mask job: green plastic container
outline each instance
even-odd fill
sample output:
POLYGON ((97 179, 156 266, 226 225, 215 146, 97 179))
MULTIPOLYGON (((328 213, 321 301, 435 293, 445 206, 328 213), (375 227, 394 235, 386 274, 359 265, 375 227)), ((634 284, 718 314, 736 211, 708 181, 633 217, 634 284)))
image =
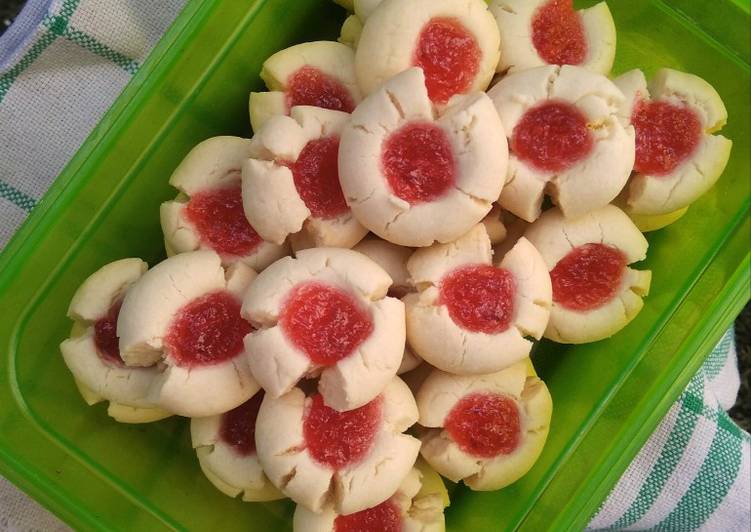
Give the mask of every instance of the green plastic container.
MULTIPOLYGON (((123 426, 108 419, 103 406, 85 407, 59 354, 58 345, 70 329, 65 310, 78 283, 105 262, 136 255, 153 263, 163 257, 157 206, 175 194, 166 183, 172 169, 195 143, 214 134, 248 134, 247 91, 262 88, 258 75, 263 60, 278 49, 306 40, 335 37, 344 13, 328 0, 192 0, 120 97, 0 257, 0 472, 78 530, 225 530, 263 531, 291 529, 292 503, 250 504, 227 498, 212 487, 197 467, 186 420, 174 419, 145 426, 123 426)), ((640 65, 649 73, 664 65, 696 73, 713 83, 727 103, 730 119, 724 133, 736 142, 731 162, 716 188, 695 204, 681 221, 649 237, 651 245, 646 267, 654 270, 653 291, 639 317, 615 338, 587 346, 565 347, 542 343, 534 359, 553 396, 555 408, 550 437, 540 461, 526 477, 504 491, 480 494, 458 487, 446 516, 449 530, 566 530, 582 528, 722 333, 749 298, 749 207, 751 166, 749 159, 749 1, 609 0, 618 29, 617 73, 640 65)))

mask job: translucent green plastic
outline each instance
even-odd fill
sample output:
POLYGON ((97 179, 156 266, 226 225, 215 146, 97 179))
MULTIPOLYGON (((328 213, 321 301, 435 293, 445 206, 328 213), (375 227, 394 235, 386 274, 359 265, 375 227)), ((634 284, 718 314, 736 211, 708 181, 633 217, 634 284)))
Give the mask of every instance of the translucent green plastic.
MULTIPOLYGON (((203 478, 190 445, 187 421, 174 419, 144 426, 121 426, 107 417, 103 406, 85 407, 59 354, 58 345, 71 327, 64 314, 71 295, 84 278, 107 261, 137 255, 153 263, 163 257, 157 206, 175 194, 166 183, 170 172, 190 148, 201 139, 218 134, 248 134, 247 91, 262 88, 258 75, 264 58, 293 42, 335 37, 344 13, 328 0, 193 0, 27 221, 0 260, 0 471, 78 530, 221 530, 266 531, 291 529, 292 503, 250 504, 224 497, 203 478)), ((641 266, 654 270, 652 293, 639 317, 613 339, 575 348, 543 343, 533 357, 553 396, 555 409, 549 440, 540 460, 527 477, 503 491, 481 494, 457 487, 447 517, 449 531, 581 529, 722 333, 749 297, 749 205, 751 166, 749 159, 749 10, 747 1, 675 1, 609 0, 618 28, 617 73, 638 66, 650 73, 664 65, 696 73, 713 83, 727 104, 730 119, 723 133, 735 141, 732 159, 719 184, 675 224, 650 236, 649 259, 641 266)))

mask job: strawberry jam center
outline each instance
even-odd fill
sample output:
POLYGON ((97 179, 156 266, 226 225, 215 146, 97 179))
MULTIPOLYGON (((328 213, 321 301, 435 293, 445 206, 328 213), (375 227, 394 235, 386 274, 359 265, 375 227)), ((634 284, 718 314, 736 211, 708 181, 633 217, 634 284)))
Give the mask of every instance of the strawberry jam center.
POLYGON ((492 334, 503 332, 510 326, 513 316, 516 285, 513 275, 507 270, 487 265, 471 265, 454 270, 443 278, 440 287, 440 303, 447 305, 449 314, 453 321, 462 327, 471 331, 492 334))
POLYGON ((405 125, 391 134, 384 142, 382 154, 382 167, 390 187, 395 195, 411 204, 428 202, 438 198, 454 185, 456 169, 453 150, 445 132, 439 126, 426 122, 413 122, 405 125))
POLYGON ((249 223, 244 212, 241 191, 241 185, 239 183, 230 187, 222 188, 199 193, 193 196, 188 203, 186 209, 186 215, 189 221, 195 226, 202 242, 219 253, 227 255, 244 256, 249 254, 260 245, 263 241, 249 223))
POLYGON ((117 321, 122 303, 122 299, 118 299, 109 308, 107 314, 98 319, 94 325, 94 340, 97 351, 100 357, 106 361, 119 366, 125 366, 120 354, 119 345, 119 340, 116 334, 116 329, 117 321))
POLYGON ((307 105, 351 113, 356 105, 349 91, 344 85, 334 78, 313 67, 304 66, 288 77, 287 84, 287 104, 289 108, 299 105, 307 105))
POLYGON ((304 418, 303 429, 306 446, 312 458, 321 464, 337 470, 362 460, 371 449, 382 418, 381 398, 379 397, 359 408, 344 412, 339 412, 325 405, 320 394, 312 396, 310 406, 304 418))
POLYGON ((376 506, 353 514, 337 516, 334 522, 334 532, 400 532, 402 529, 402 519, 400 510, 393 501, 388 500, 376 506))
POLYGON ((435 103, 444 104, 454 95, 468 91, 478 72, 481 53, 476 40, 458 20, 451 18, 433 18, 425 25, 419 37, 412 64, 423 69, 426 80, 426 85, 430 99, 435 103))
POLYGON ((214 365, 233 358, 243 352, 243 339, 252 329, 251 325, 240 316, 241 305, 239 301, 227 292, 221 291, 208 294, 190 301, 178 311, 169 327, 164 342, 170 355, 180 367, 193 367, 214 365))
POLYGON ((587 244, 575 248, 559 261, 550 273, 553 291, 553 300, 558 304, 569 309, 579 311, 587 311, 595 309, 610 301, 617 293, 622 280, 627 262, 625 255, 615 247, 602 244, 587 244))
POLYGON ((309 141, 299 155, 297 161, 284 163, 292 170, 296 190, 314 217, 324 219, 334 218, 348 211, 347 205, 339 182, 338 161, 339 136, 333 136, 309 141))
POLYGON ((373 330, 373 322, 368 312, 362 308, 352 296, 343 290, 315 282, 310 282, 296 286, 283 307, 280 323, 287 337, 316 364, 329 366, 348 356, 368 338, 373 330))
POLYGON ((641 173, 658 176, 669 174, 694 153, 699 144, 702 132, 701 124, 696 112, 687 106, 674 104, 663 101, 640 101, 635 107, 631 119, 636 131, 636 151, 635 170, 641 173))
POLYGON ((535 12, 532 22, 532 42, 540 57, 549 64, 562 65, 579 65, 585 61, 587 54, 587 42, 585 36, 584 27, 580 15, 573 9, 573 0, 550 0, 535 12))
POLYGON ((232 447, 236 452, 242 456, 248 456, 256 453, 255 437, 255 429, 257 416, 264 396, 263 390, 261 390, 243 404, 227 412, 222 415, 219 433, 220 439, 232 447))
POLYGON ((444 424, 445 429, 461 450, 471 455, 483 458, 490 458, 503 454, 510 454, 518 447, 521 435, 521 426, 519 412, 516 402, 512 399, 502 395, 489 393, 472 393, 459 400, 449 413, 444 424))
POLYGON ((511 149, 518 158, 543 171, 550 172, 559 172, 567 169, 586 157, 592 150, 594 141, 585 116, 571 104, 561 101, 546 101, 526 112, 514 129, 511 141, 511 149))

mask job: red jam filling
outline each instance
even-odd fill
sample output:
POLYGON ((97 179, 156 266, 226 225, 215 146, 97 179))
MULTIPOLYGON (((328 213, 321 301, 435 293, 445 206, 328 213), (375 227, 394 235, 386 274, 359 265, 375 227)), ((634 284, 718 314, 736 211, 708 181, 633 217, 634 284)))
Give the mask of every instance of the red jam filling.
POLYGON ((354 101, 349 91, 344 85, 334 78, 313 67, 305 66, 299 69, 290 76, 287 81, 287 103, 290 108, 299 105, 307 105, 351 113, 355 107, 354 101))
POLYGON ((536 11, 532 21, 532 38, 533 44, 539 55, 546 63, 558 65, 579 65, 585 61, 587 54, 587 42, 583 25, 580 15, 573 9, 573 0, 550 0, 536 11))
POLYGON ((196 228, 202 242, 221 254, 240 256, 248 255, 263 242, 261 238, 250 225, 244 213, 241 192, 241 184, 199 193, 193 196, 188 203, 186 209, 186 215, 188 219, 196 228))
POLYGON ((362 460, 372 447, 381 421, 381 398, 379 397, 359 408, 344 412, 339 412, 325 405, 320 394, 312 395, 312 401, 303 421, 303 430, 306 446, 312 458, 321 464, 337 470, 362 460))
POLYGON ((503 454, 510 454, 518 447, 521 435, 521 428, 519 410, 515 401, 505 396, 491 393, 473 393, 463 397, 452 409, 446 418, 444 428, 463 451, 471 455, 483 458, 490 458, 503 454))
POLYGON ((636 131, 636 149, 635 170, 640 173, 657 176, 669 174, 694 153, 700 142, 702 131, 701 124, 696 112, 688 106, 678 105, 663 101, 639 101, 635 107, 631 119, 636 131))
POLYGON ((193 300, 181 308, 173 319, 164 341, 170 355, 178 365, 185 367, 207 366, 217 364, 233 358, 243 351, 243 339, 252 329, 251 325, 240 316, 241 305, 239 301, 227 292, 222 291, 208 294, 193 300))
POLYGON ((424 27, 419 37, 412 64, 423 69, 426 80, 426 85, 430 99, 435 103, 444 104, 454 95, 468 91, 479 70, 481 52, 475 38, 458 20, 450 18, 433 18, 424 27))
POLYGON ((617 294, 628 261, 621 251, 614 247, 602 244, 587 244, 575 248, 559 261, 550 273, 553 291, 553 300, 558 304, 566 308, 577 311, 587 311, 595 309, 605 304, 617 294))
POLYGON ((462 327, 471 331, 492 334, 503 332, 510 326, 513 317, 516 286, 514 276, 507 270, 487 265, 471 265, 454 270, 443 278, 440 287, 440 303, 447 305, 449 314, 453 321, 462 327))
POLYGON ((368 312, 362 308, 351 295, 340 289, 314 282, 310 282, 296 286, 283 306, 280 323, 287 337, 316 364, 329 366, 348 356, 368 338, 373 330, 373 322, 368 312))
POLYGON ((337 516, 334 522, 334 532, 400 532, 402 529, 402 518, 400 510, 393 501, 388 500, 372 508, 344 516, 344 515, 337 516))
POLYGON ((220 439, 232 447, 239 454, 243 456, 248 456, 256 453, 255 439, 255 430, 257 417, 264 395, 263 389, 243 404, 223 414, 221 421, 219 432, 220 439))
POLYGON ((118 317, 122 303, 122 299, 117 299, 110 307, 107 314, 98 319, 94 325, 94 340, 97 351, 101 358, 108 362, 112 363, 119 366, 125 366, 120 354, 119 345, 119 340, 116 334, 116 327, 118 317))
POLYGON ((395 195, 411 204, 428 202, 438 198, 454 185, 456 169, 452 147, 446 134, 439 126, 425 122, 413 122, 405 125, 391 134, 384 143, 382 154, 382 168, 391 189, 395 195))
POLYGON ((349 210, 344 197, 339 180, 338 161, 339 136, 333 136, 309 141, 299 155, 297 161, 284 163, 292 170, 296 190, 314 217, 324 219, 335 218, 349 210))
POLYGON ((511 141, 511 149, 518 158, 543 171, 550 172, 559 172, 567 169, 586 157, 592 150, 594 143, 593 137, 587 125, 587 118, 570 103, 559 101, 546 101, 526 112, 514 129, 511 141))

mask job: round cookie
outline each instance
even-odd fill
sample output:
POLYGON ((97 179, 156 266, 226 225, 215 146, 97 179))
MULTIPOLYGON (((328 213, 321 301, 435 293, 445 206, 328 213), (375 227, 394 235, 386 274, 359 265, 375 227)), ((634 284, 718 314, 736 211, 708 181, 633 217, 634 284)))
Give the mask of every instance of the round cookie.
POLYGON ((501 370, 529 356, 533 342, 525 337, 541 338, 548 322, 551 302, 550 278, 542 258, 529 241, 522 237, 497 265, 493 266, 491 245, 484 226, 480 224, 455 242, 437 245, 416 251, 406 265, 419 292, 405 297, 407 320, 407 339, 414 352, 430 364, 445 371, 458 374, 483 374, 501 370))
POLYGON ((418 460, 421 465, 412 469, 393 496, 376 506, 347 516, 338 515, 332 508, 325 508, 322 513, 314 513, 299 504, 296 508, 293 519, 293 532, 316 532, 369 531, 387 532, 399 530, 429 532, 442 532, 446 529, 443 510, 448 504, 446 489, 440 476, 422 461, 418 460))
MULTIPOLYGON (((416 291, 410 280, 406 265, 407 261, 413 252, 413 249, 396 245, 376 237, 371 237, 363 240, 352 249, 363 254, 380 266, 388 273, 392 280, 392 284, 387 295, 401 300, 407 294, 416 291)), ((417 367, 423 361, 405 344, 403 360, 396 374, 400 375, 417 367)))
POLYGON ((108 414, 119 422, 138 423, 155 421, 172 415, 158 407, 158 403, 151 398, 150 389, 162 370, 157 366, 133 368, 126 366, 120 355, 116 330, 116 324, 124 294, 147 270, 146 262, 135 258, 127 258, 107 264, 88 277, 76 291, 69 306, 67 314, 74 322, 70 337, 61 343, 60 348, 64 361, 73 375, 84 400, 90 405, 109 400, 108 414))
POLYGON ((608 204, 620 193, 632 170, 634 159, 634 131, 623 114, 625 102, 622 92, 606 77, 578 66, 545 66, 514 73, 505 77, 488 92, 500 115, 509 138, 510 154, 507 179, 499 200, 502 208, 529 222, 534 221, 540 214, 544 195, 549 194, 567 217, 574 218, 608 204))
POLYGON ((526 230, 525 237, 538 249, 551 273, 553 292, 553 304, 545 337, 560 343, 583 343, 596 341, 611 336, 627 325, 639 312, 643 305, 642 297, 648 294, 651 281, 651 272, 631 269, 626 265, 643 260, 646 256, 648 243, 627 215, 615 206, 610 205, 573 220, 565 218, 559 209, 550 209, 526 230))
POLYGON ((608 75, 614 62, 616 47, 616 27, 606 2, 601 2, 587 9, 574 10, 572 0, 490 0, 489 5, 490 11, 496 19, 500 32, 501 51, 498 72, 513 72, 550 64, 559 65, 567 64, 579 66, 600 74, 608 75))
POLYGON ((292 46, 274 54, 265 61, 260 75, 270 92, 251 92, 249 99, 250 122, 255 133, 272 117, 279 115, 287 115, 292 107, 306 105, 350 113, 361 99, 361 93, 356 79, 354 67, 354 51, 348 46, 339 42, 327 41, 315 41, 292 46))
POLYGON ((439 106, 445 105, 455 95, 486 90, 495 71, 499 58, 499 40, 498 27, 483 0, 385 0, 381 2, 367 2, 367 6, 355 4, 355 11, 364 23, 355 54, 355 70, 360 87, 366 95, 374 91, 390 78, 412 67, 420 67, 426 72, 426 81, 431 100, 439 106), (377 4, 374 10, 370 4, 377 4))
POLYGON ((373 400, 394 377, 402 360, 405 342, 404 305, 400 300, 386 296, 391 280, 387 273, 374 262, 360 253, 340 248, 315 248, 299 252, 296 258, 288 257, 281 259, 262 272, 247 292, 243 306, 243 315, 258 329, 244 339, 249 363, 254 376, 270 397, 277 398, 289 392, 301 379, 320 375, 318 389, 328 406, 340 411, 355 409, 373 400))
POLYGON ((413 67, 391 79, 365 99, 357 108, 342 132, 339 166, 342 189, 355 217, 366 227, 385 240, 404 246, 418 247, 455 240, 487 215, 502 189, 507 163, 505 132, 489 98, 483 92, 456 98, 443 111, 437 111, 429 100, 422 70, 413 67))
POLYGON ((338 514, 350 514, 378 505, 393 495, 413 467, 420 448, 420 441, 402 432, 416 422, 418 414, 414 398, 405 384, 395 376, 377 397, 357 409, 345 412, 338 412, 326 406, 318 393, 308 397, 297 387, 276 399, 267 393, 261 406, 256 425, 256 442, 258 457, 268 477, 277 488, 294 501, 317 514, 330 505, 338 514))
POLYGON ((650 227, 665 226, 681 216, 681 211, 709 190, 721 176, 729 159, 733 141, 714 133, 722 129, 727 120, 727 111, 717 91, 708 83, 697 76, 667 68, 659 69, 648 85, 644 74, 639 70, 631 70, 613 81, 625 93, 627 105, 623 109, 624 116, 629 117, 636 130, 636 156, 633 175, 623 196, 627 213, 644 216, 657 216, 670 215, 666 218, 650 220, 650 227))
POLYGON ((160 208, 160 219, 168 255, 203 249, 211 249, 219 253, 225 266, 240 261, 259 271, 288 253, 288 247, 285 242, 280 245, 264 241, 251 226, 244 213, 241 192, 241 168, 244 160, 251 156, 251 141, 240 137, 220 136, 202 141, 190 151, 173 173, 168 182, 180 192, 176 199, 163 203, 160 208))
POLYGON ((503 221, 505 213, 502 210, 496 203, 488 214, 481 222, 485 227, 487 233, 492 245, 496 245, 499 244, 505 240, 507 235, 507 229, 503 221))
POLYGON ((293 244, 296 249, 330 246, 339 247, 351 247, 364 237, 367 231, 354 217, 346 202, 339 183, 338 156, 340 149, 340 134, 350 115, 345 113, 307 106, 300 106, 292 109, 290 116, 277 116, 269 120, 252 138, 251 157, 242 165, 242 195, 246 216, 261 237, 271 242, 282 244, 290 234, 302 240, 293 244))
POLYGON ((128 366, 150 366, 159 362, 162 370, 154 381, 151 394, 162 408, 186 417, 201 417, 223 413, 243 403, 260 388, 253 378, 244 355, 243 338, 253 327, 240 316, 242 297, 256 274, 240 261, 225 269, 218 254, 212 251, 202 250, 175 255, 156 265, 142 276, 125 295, 117 322, 117 331, 122 359, 128 366))
POLYGON ((435 370, 423 383, 417 395, 417 402, 420 413, 419 423, 428 429, 421 435, 422 444, 421 455, 440 474, 455 482, 462 481, 473 490, 484 491, 496 490, 508 486, 526 474, 538 459, 547 438, 552 411, 552 400, 545 384, 538 378, 528 374, 528 362, 524 360, 500 372, 475 376, 458 376, 435 370))
POLYGON ((211 483, 224 494, 234 498, 241 496, 242 500, 251 502, 276 500, 285 497, 270 482, 264 473, 256 453, 255 434, 256 421, 264 393, 259 391, 245 403, 223 414, 191 419, 190 429, 192 445, 196 452, 201 469, 211 483))

